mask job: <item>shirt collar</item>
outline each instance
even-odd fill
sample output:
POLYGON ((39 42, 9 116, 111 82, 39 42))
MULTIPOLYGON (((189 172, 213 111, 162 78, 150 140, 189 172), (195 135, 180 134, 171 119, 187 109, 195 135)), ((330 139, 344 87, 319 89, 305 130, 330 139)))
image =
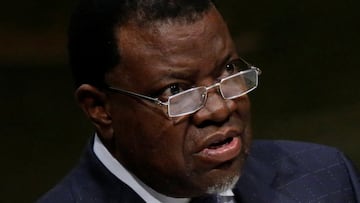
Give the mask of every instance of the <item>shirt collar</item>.
POLYGON ((158 203, 164 202, 169 203, 184 203, 189 202, 190 198, 175 198, 167 196, 157 192, 145 184, 141 181, 134 175, 122 166, 122 164, 115 159, 103 144, 99 138, 96 133, 94 137, 94 142, 93 149, 95 154, 102 164, 115 176, 126 184, 131 188, 142 198, 147 202, 158 203))

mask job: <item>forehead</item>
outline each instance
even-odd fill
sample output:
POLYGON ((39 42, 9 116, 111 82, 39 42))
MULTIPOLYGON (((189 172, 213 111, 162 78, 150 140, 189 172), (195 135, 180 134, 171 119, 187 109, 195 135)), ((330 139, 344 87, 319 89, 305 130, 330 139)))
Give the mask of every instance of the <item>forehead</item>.
POLYGON ((206 69, 200 69, 199 67, 209 66, 213 67, 223 62, 222 60, 235 52, 232 40, 230 36, 226 25, 221 16, 215 8, 212 8, 205 13, 203 17, 194 22, 188 23, 174 21, 160 22, 156 22, 150 25, 140 26, 134 23, 129 23, 117 28, 116 33, 117 41, 121 58, 121 62, 120 66, 114 69, 115 75, 121 75, 123 82, 129 84, 135 80, 142 80, 146 75, 148 80, 155 79, 159 75, 161 77, 171 74, 176 75, 193 74, 196 72, 202 72, 206 73, 206 69))

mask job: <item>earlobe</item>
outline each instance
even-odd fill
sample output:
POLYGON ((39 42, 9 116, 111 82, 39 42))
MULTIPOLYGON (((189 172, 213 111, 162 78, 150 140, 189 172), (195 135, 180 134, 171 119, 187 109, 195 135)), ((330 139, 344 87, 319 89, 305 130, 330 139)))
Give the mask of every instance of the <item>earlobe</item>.
POLYGON ((79 105, 84 112, 87 116, 92 122, 100 133, 104 136, 107 134, 112 135, 112 122, 111 115, 107 106, 108 106, 107 98, 106 94, 99 90, 95 87, 88 84, 84 84, 79 86, 75 93, 75 97, 79 105))

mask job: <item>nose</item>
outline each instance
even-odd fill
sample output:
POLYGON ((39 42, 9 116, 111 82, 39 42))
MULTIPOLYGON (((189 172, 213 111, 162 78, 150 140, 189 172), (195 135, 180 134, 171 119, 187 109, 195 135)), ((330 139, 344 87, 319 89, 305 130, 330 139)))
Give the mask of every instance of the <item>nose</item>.
POLYGON ((208 97, 205 106, 194 114, 193 117, 194 124, 200 126, 207 124, 205 123, 221 123, 226 121, 237 108, 237 103, 233 100, 225 100, 216 90, 214 91, 208 92, 208 97))

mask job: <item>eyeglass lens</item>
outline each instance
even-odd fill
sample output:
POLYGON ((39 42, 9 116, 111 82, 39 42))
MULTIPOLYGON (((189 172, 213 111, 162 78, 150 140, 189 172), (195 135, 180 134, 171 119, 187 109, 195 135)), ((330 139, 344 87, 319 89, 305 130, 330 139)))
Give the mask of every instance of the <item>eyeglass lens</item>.
POLYGON ((206 100, 206 95, 207 97, 206 91, 207 91, 205 87, 196 87, 198 88, 193 88, 183 92, 179 94, 169 98, 168 109, 169 115, 173 117, 174 116, 180 116, 192 113, 196 111, 201 108, 204 104, 206 100))
MULTIPOLYGON (((169 98, 168 105, 168 112, 170 117, 181 116, 193 113, 203 107, 206 101, 207 95, 207 87, 197 87, 185 91, 173 96, 169 98)), ((258 79, 256 70, 253 69, 249 70, 243 71, 224 79, 220 83, 220 90, 221 94, 224 99, 233 99, 241 96, 246 94, 256 88, 258 83, 258 79)))
POLYGON ((220 88, 223 98, 228 99, 232 99, 243 95, 254 89, 257 85, 257 74, 255 70, 248 70, 243 72, 243 73, 226 79, 221 82, 220 88))

